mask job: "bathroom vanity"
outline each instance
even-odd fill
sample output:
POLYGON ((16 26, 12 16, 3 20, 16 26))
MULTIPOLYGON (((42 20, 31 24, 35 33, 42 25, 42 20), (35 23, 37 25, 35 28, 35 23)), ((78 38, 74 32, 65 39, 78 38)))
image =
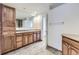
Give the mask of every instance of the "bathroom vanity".
POLYGON ((20 30, 16 32, 16 48, 21 48, 19 47, 25 46, 32 43, 39 41, 41 41, 41 31, 38 29, 33 29, 35 30, 31 29, 33 30, 21 30, 23 31, 20 30))
POLYGON ((65 55, 79 55, 79 35, 73 34, 63 34, 62 39, 62 54, 65 55))

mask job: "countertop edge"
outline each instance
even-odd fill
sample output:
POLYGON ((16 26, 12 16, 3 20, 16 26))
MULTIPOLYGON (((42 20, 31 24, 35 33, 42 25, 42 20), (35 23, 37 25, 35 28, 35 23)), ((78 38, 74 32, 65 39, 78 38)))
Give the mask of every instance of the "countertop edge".
POLYGON ((79 40, 72 38, 68 36, 62 34, 62 36, 63 36, 69 39, 79 43, 79 40))

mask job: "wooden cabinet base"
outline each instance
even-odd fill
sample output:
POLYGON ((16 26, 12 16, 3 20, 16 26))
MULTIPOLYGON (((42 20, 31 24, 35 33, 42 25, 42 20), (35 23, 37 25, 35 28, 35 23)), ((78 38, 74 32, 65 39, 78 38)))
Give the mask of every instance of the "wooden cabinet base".
MULTIPOLYGON (((41 31, 35 31, 35 32, 24 32, 24 33, 16 33, 16 38, 15 41, 13 45, 14 45, 14 49, 13 46, 11 46, 12 43, 11 42, 14 42, 9 39, 7 40, 6 38, 7 41, 4 42, 10 41, 9 44, 5 43, 5 45, 8 45, 7 47, 8 47, 8 49, 4 50, 4 52, 0 54, 5 54, 12 51, 16 50, 23 47, 35 43, 36 42, 43 41, 40 39, 41 38, 41 31), (34 36, 34 35, 36 35, 34 36), (10 45, 9 44, 10 44, 10 45), (13 48, 13 49, 12 48, 13 48), (8 51, 7 51, 8 50, 8 51), (5 52, 6 51, 6 52, 5 52)), ((4 48, 7 46, 4 46, 4 48)))
POLYGON ((71 38, 64 36, 61 38, 63 39, 62 43, 62 47, 63 55, 79 55, 79 41, 75 41, 75 39, 71 39, 71 38))
POLYGON ((1 53, 0 55, 4 55, 8 53, 19 49, 29 45, 34 43, 42 41, 43 40, 40 40, 33 42, 26 45, 24 45, 15 49, 9 51, 4 53, 1 53))

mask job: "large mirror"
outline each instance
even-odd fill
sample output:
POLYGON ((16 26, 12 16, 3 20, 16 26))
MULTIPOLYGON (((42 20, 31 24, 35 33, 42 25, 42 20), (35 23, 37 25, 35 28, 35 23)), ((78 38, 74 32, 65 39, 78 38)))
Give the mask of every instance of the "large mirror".
POLYGON ((32 16, 28 16, 26 12, 22 11, 16 10, 16 30, 23 30, 32 29, 33 27, 33 21, 34 17, 32 16))

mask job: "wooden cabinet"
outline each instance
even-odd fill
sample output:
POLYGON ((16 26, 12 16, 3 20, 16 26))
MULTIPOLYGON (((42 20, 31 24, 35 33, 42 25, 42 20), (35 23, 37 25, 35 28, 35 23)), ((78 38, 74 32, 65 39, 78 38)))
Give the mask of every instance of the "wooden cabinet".
POLYGON ((9 36, 4 37, 6 36, 4 36, 3 39, 6 39, 2 41, 4 42, 3 45, 3 52, 9 50, 13 48, 12 40, 11 40, 9 36))
POLYGON ((69 55, 79 55, 79 49, 76 48, 72 46, 70 46, 69 51, 69 55))
POLYGON ((15 13, 14 8, 6 6, 4 6, 3 9, 3 14, 2 12, 3 16, 2 18, 3 18, 2 22, 4 23, 3 26, 4 27, 15 27, 15 20, 14 22, 15 17, 14 19, 15 14, 13 13, 15 13))
POLYGON ((79 42, 67 37, 63 36, 62 39, 63 39, 62 43, 62 47, 63 55, 79 55, 79 42))
POLYGON ((14 44, 13 39, 14 41, 14 36, 4 36, 2 42, 2 53, 4 53, 14 49, 14 45, 12 44, 14 44), (5 39, 5 40, 4 41, 4 39, 5 39))
POLYGON ((28 42, 31 43, 33 42, 33 32, 29 33, 28 34, 28 40, 29 38, 28 42))
POLYGON ((28 44, 28 36, 24 36, 24 43, 23 41, 24 45, 26 45, 28 44))
POLYGON ((63 54, 66 55, 67 55, 69 50, 68 49, 69 45, 65 42, 62 43, 65 43, 61 46, 63 46, 63 54))
POLYGON ((26 32, 20 33, 16 33, 16 49, 29 44, 33 43, 37 41, 38 41, 42 40, 40 38, 41 33, 40 35, 40 31, 37 31, 33 32, 26 32))
POLYGON ((15 43, 14 45, 15 39, 15 35, 16 31, 15 26, 15 19, 16 21, 15 16, 15 9, 11 7, 3 5, 4 4, 0 4, 0 54, 2 54, 12 50, 15 49, 15 43))
POLYGON ((29 38, 27 33, 24 33, 23 38, 23 45, 27 45, 29 42, 29 38))
POLYGON ((34 35, 34 42, 37 41, 37 32, 34 32, 33 37, 34 35))
POLYGON ((18 48, 22 47, 23 43, 22 41, 23 41, 22 37, 23 39, 22 34, 23 33, 18 33, 16 36, 16 48, 18 48))
POLYGON ((37 33, 37 40, 40 40, 41 38, 41 32, 39 30, 37 33))

